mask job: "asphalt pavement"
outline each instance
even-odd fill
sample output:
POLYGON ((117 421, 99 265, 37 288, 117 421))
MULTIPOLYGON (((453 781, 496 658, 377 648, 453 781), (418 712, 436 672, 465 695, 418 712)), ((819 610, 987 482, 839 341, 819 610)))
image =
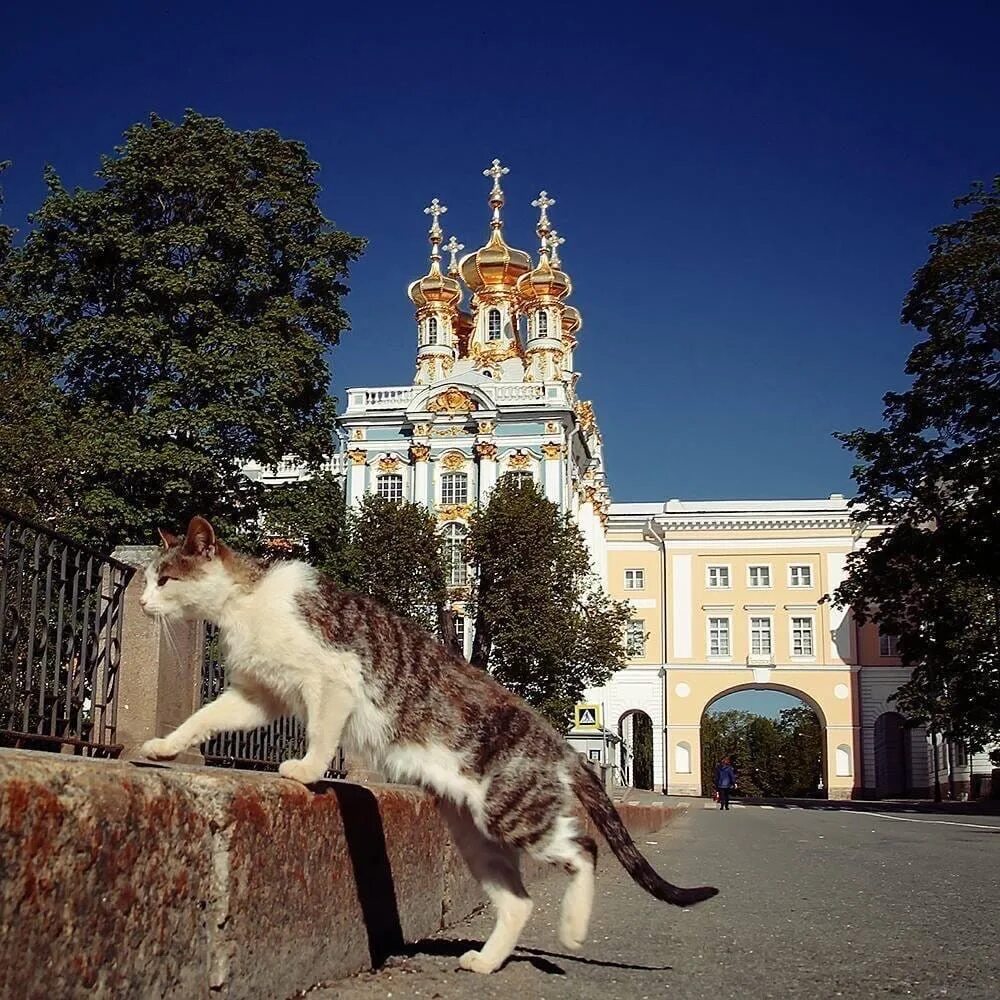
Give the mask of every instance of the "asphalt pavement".
POLYGON ((409 949, 378 971, 310 991, 309 1000, 369 1000, 392 997, 437 1000, 677 999, 684 1000, 787 998, 949 997, 959 1000, 1000 999, 1000 816, 957 817, 898 812, 744 806, 722 813, 701 800, 692 800, 688 813, 639 844, 656 868, 677 884, 717 884, 721 896, 687 911, 655 901, 632 883, 602 843, 591 937, 580 953, 568 953, 556 939, 559 900, 566 881, 558 875, 530 887, 537 906, 519 948, 505 967, 487 978, 457 969, 457 957, 470 947, 478 947, 493 924, 488 911, 409 949))

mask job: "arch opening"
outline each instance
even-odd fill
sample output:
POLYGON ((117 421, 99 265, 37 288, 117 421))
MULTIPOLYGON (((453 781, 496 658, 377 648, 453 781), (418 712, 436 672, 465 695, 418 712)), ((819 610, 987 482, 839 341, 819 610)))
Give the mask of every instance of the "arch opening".
POLYGON ((623 714, 619 719, 618 728, 621 739, 620 748, 620 758, 621 780, 624 785, 640 789, 653 789, 653 727, 651 718, 644 710, 634 709, 623 714))
MULTIPOLYGON (((728 689, 715 696, 705 707, 701 721, 701 775, 703 792, 708 795, 712 789, 715 768, 723 757, 730 757, 736 769, 738 778, 738 794, 756 797, 792 798, 825 798, 827 793, 826 721, 821 709, 803 691, 774 684, 750 684, 728 689)), ((841 746, 834 762, 839 775, 842 767, 852 767, 850 748, 841 746), (845 748, 848 752, 845 759, 841 752, 845 748)))

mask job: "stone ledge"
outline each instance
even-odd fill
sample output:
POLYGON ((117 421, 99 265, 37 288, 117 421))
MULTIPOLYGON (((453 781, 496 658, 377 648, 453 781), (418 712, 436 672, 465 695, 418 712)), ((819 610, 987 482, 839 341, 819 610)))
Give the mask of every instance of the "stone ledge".
MULTIPOLYGON (((378 964, 404 944, 462 920, 483 901, 449 842, 433 801, 413 787, 327 782, 318 793, 272 775, 204 768, 143 766, 53 754, 0 751, 0 997, 37 998, 172 997, 283 998, 318 981, 333 980, 378 964)), ((671 819, 670 807, 624 804, 618 807, 634 835, 654 832, 671 819)))

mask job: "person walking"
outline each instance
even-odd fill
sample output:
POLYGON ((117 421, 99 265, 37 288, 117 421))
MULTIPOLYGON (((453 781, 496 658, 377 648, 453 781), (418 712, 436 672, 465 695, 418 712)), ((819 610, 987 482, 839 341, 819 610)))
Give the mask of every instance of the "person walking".
POLYGON ((736 775, 730 759, 726 755, 716 767, 714 774, 714 785, 718 793, 720 810, 730 810, 729 801, 731 790, 736 787, 736 775))

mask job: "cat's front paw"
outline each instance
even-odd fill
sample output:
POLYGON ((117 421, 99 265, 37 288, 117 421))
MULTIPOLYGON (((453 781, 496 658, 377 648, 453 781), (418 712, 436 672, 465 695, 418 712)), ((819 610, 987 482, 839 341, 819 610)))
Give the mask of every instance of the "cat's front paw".
POLYGON ((278 770, 280 776, 294 780, 307 785, 320 780, 324 775, 326 768, 321 765, 316 765, 304 759, 290 759, 281 763, 278 770))
POLYGON ((152 759, 166 759, 176 757, 179 751, 168 738, 154 738, 143 743, 139 750, 140 755, 152 759))
POLYGON ((496 970, 498 963, 490 962, 484 959, 480 951, 472 950, 463 954, 459 959, 460 968, 482 974, 489 974, 496 970))

